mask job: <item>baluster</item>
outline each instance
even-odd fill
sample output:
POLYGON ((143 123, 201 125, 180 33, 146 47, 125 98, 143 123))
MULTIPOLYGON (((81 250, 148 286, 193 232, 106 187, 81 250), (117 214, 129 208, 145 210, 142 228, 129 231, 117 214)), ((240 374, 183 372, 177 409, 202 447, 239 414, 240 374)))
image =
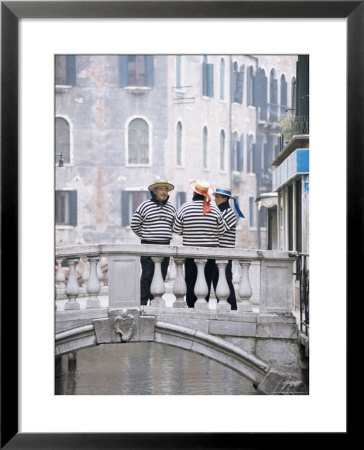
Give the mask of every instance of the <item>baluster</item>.
POLYGON ((177 271, 175 262, 174 258, 171 258, 170 261, 171 261, 169 265, 167 276, 167 279, 171 281, 175 280, 176 276, 176 271, 177 271))
POLYGON ((89 267, 88 260, 87 256, 85 257, 83 257, 82 260, 84 264, 82 275, 82 286, 86 291, 87 280, 88 282, 89 276, 89 267))
POLYGON ((60 258, 58 259, 57 260, 57 268, 58 266, 56 277, 56 282, 57 288, 64 289, 66 285, 65 284, 65 276, 62 267, 62 259, 60 258))
POLYGON ((243 260, 239 260, 240 265, 242 270, 242 275, 240 284, 239 289, 238 311, 251 312, 253 307, 249 301, 252 295, 252 290, 249 277, 249 268, 251 263, 243 260))
POLYGON ((154 298, 151 301, 151 306, 160 308, 165 306, 165 301, 162 297, 165 292, 165 288, 161 268, 161 264, 163 260, 163 257, 157 256, 156 257, 152 256, 151 258, 154 263, 154 273, 152 282, 150 287, 150 291, 154 298))
POLYGON ((216 297, 220 300, 217 304, 217 310, 222 311, 231 311, 231 305, 226 301, 229 296, 230 292, 229 286, 226 279, 226 267, 228 263, 228 260, 215 260, 218 267, 219 273, 218 283, 216 289, 216 297))
POLYGON ((89 298, 87 299, 86 308, 100 308, 100 300, 98 299, 98 295, 100 291, 100 285, 99 280, 97 274, 97 265, 99 258, 98 256, 93 256, 88 258, 90 262, 90 272, 86 288, 89 298))
POLYGON ((186 258, 181 258, 173 257, 174 263, 176 269, 176 273, 174 282, 173 287, 173 292, 176 297, 176 301, 173 304, 173 308, 187 308, 187 304, 185 300, 186 288, 186 284, 185 279, 183 273, 183 265, 186 258))
POLYGON ((208 293, 208 288, 205 277, 204 269, 207 259, 200 259, 198 258, 194 260, 197 266, 197 277, 194 289, 194 292, 197 298, 194 307, 196 309, 203 310, 208 309, 208 304, 206 301, 206 297, 208 293))
POLYGON ((75 265, 78 261, 78 258, 68 258, 69 271, 66 289, 65 292, 68 298, 68 300, 65 306, 65 310, 80 310, 80 305, 77 300, 77 297, 79 293, 79 287, 78 283, 75 269, 75 265))
POLYGON ((242 271, 238 260, 233 260, 232 266, 233 270, 233 283, 235 294, 237 301, 239 300, 239 287, 241 279, 242 273, 242 271))
POLYGON ((97 276, 99 281, 100 287, 103 287, 104 285, 104 275, 101 268, 101 257, 97 264, 97 276))

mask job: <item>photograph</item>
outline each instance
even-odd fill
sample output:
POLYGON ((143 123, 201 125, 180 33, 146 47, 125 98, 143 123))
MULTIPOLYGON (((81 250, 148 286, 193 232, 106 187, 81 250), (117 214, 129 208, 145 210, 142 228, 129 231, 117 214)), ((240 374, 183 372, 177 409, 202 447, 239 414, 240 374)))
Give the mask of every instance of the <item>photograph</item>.
POLYGON ((55 55, 55 251, 56 395, 181 394, 214 395, 309 394, 309 55, 150 55, 55 55))

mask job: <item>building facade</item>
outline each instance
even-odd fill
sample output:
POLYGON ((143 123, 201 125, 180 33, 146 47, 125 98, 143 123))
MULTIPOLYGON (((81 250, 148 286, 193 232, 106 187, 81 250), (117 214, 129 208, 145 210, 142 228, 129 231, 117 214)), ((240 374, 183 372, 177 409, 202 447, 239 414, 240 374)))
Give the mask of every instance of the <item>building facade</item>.
POLYGON ((157 177, 166 178, 176 186, 169 199, 178 207, 192 197, 189 180, 200 178, 208 180, 212 186, 221 185, 232 188, 246 219, 238 220, 237 246, 247 248, 268 248, 266 215, 257 207, 256 198, 272 190, 271 162, 278 156, 282 147, 280 120, 291 113, 296 104, 297 55, 57 55, 55 69, 55 214, 57 246, 81 243, 100 243, 140 242, 130 229, 130 219, 139 203, 149 197, 148 187, 157 177), (58 167, 61 158, 64 167, 58 167))

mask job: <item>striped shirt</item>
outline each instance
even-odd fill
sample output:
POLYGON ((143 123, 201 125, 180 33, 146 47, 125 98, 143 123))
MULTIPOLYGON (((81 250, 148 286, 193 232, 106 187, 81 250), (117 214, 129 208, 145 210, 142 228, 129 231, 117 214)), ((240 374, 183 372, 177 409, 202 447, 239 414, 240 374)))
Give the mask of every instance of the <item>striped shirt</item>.
POLYGON ((143 240, 157 242, 165 243, 170 241, 172 237, 172 229, 176 213, 176 208, 171 203, 167 202, 160 205, 154 201, 148 200, 140 204, 133 215, 130 225, 133 232, 143 240))
POLYGON ((234 248, 235 246, 236 226, 236 216, 233 210, 229 207, 225 209, 224 209, 221 213, 225 221, 228 228, 228 231, 222 235, 219 239, 219 246, 222 247, 234 248))
POLYGON ((204 216, 203 213, 203 200, 195 200, 195 201, 184 203, 179 209, 177 213, 173 229, 173 232, 183 236, 183 245, 188 246, 194 246, 215 247, 219 246, 219 237, 222 236, 227 229, 225 222, 219 210, 215 205, 211 205, 211 211, 204 216))

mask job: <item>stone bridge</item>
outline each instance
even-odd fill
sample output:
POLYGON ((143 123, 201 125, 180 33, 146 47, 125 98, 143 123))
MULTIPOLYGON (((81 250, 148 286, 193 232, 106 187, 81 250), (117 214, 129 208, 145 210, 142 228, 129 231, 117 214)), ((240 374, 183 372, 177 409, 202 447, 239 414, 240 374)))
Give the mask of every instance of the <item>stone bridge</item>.
POLYGON ((293 313, 293 268, 296 255, 286 252, 232 249, 212 249, 196 247, 115 244, 71 247, 56 249, 56 256, 59 268, 62 261, 67 260, 68 268, 65 275, 64 270, 57 270, 56 281, 56 356, 99 344, 118 343, 129 345, 136 342, 154 342, 170 345, 200 354, 226 365, 251 381, 262 394, 307 394, 301 371, 301 357, 296 319, 293 313), (155 263, 155 271, 151 289, 154 298, 149 306, 140 306, 140 255, 151 255, 155 263), (183 273, 183 262, 186 257, 194 257, 198 268, 198 275, 195 287, 197 301, 194 308, 188 308, 185 299, 186 288, 183 273), (219 282, 216 289, 216 298, 211 298, 209 304, 205 300, 207 286, 204 276, 204 266, 208 258, 216 259, 220 271, 219 282), (229 294, 224 270, 229 258, 234 261, 234 281, 238 303, 238 311, 232 311, 226 300, 229 294), (161 262, 164 256, 170 256, 170 270, 165 284, 161 272, 161 262))

